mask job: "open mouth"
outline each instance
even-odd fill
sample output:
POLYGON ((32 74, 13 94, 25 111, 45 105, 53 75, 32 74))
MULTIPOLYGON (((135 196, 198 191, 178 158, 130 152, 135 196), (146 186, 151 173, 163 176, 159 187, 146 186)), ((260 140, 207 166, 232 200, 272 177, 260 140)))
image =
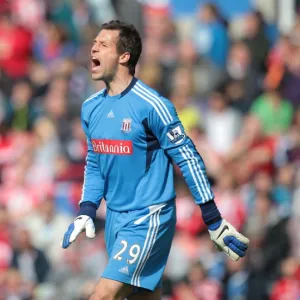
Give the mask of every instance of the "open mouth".
POLYGON ((101 65, 100 61, 96 58, 94 57, 91 58, 92 64, 92 70, 95 69, 101 65))

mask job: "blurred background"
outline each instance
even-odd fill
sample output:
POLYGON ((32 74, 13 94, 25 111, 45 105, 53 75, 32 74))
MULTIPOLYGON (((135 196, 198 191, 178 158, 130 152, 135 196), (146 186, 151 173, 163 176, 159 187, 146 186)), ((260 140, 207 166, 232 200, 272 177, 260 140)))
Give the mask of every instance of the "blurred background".
POLYGON ((300 14, 300 1, 291 0, 66 0, 0 0, 0 300, 34 299, 47 300, 86 300, 107 263, 103 234, 105 219, 105 202, 101 204, 96 220, 97 236, 92 241, 82 237, 66 251, 60 248, 60 242, 66 229, 76 214, 81 193, 86 151, 86 145, 80 122, 80 107, 86 98, 103 87, 103 83, 92 83, 89 72, 91 44, 102 23, 116 18, 133 23, 141 33, 144 47, 137 73, 138 77, 173 102, 186 129, 204 159, 219 209, 224 217, 250 238, 251 242, 247 257, 234 264, 214 249, 201 218, 199 207, 195 204, 179 172, 176 167, 177 213, 177 230, 164 277, 164 300, 300 300, 300 167, 300 14))

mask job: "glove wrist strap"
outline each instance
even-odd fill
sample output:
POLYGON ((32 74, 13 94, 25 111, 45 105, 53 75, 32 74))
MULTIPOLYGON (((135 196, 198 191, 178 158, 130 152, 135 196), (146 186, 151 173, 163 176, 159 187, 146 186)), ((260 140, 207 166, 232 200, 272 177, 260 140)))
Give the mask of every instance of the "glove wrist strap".
POLYGON ((85 215, 89 216, 92 220, 95 220, 96 216, 96 213, 97 207, 93 202, 87 201, 86 202, 82 202, 80 205, 80 209, 78 213, 78 217, 80 215, 85 215))
POLYGON ((202 212, 202 217, 204 222, 209 229, 212 228, 212 230, 214 230, 219 227, 220 223, 221 223, 222 219, 221 215, 213 199, 210 201, 199 205, 202 212))

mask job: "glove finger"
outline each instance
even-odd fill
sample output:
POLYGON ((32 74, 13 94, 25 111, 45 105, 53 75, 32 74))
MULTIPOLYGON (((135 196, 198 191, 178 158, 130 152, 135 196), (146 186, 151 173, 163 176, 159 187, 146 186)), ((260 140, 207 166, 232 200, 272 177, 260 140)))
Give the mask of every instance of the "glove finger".
POLYGON ((70 244, 69 240, 70 234, 67 233, 66 232, 62 241, 62 248, 64 249, 68 248, 70 244))
POLYGON ((68 229, 64 236, 62 243, 62 248, 66 249, 67 248, 69 247, 70 243, 70 237, 74 229, 74 224, 72 223, 68 228, 68 229))
POLYGON ((240 249, 232 243, 231 242, 228 246, 233 252, 237 254, 241 257, 244 257, 245 255, 245 251, 244 251, 240 249))
POLYGON ((223 249, 223 252, 227 254, 233 261, 238 261, 240 257, 239 256, 239 255, 232 251, 229 247, 225 246, 223 249))
POLYGON ((83 231, 83 228, 82 227, 78 228, 75 227, 74 231, 71 233, 70 238, 70 243, 74 242, 82 231, 83 231))
POLYGON ((86 236, 89 238, 94 238, 95 236, 95 227, 93 222, 92 219, 89 219, 86 224, 86 236))
POLYGON ((236 238, 241 242, 246 245, 250 244, 249 243, 249 239, 243 235, 241 233, 237 232, 236 238))
POLYGON ((240 250, 245 251, 248 249, 248 245, 243 243, 236 239, 235 238, 232 242, 235 246, 239 248, 240 250))
POLYGON ((248 246, 248 245, 243 243, 240 241, 234 236, 226 236, 224 239, 224 241, 225 245, 229 246, 230 242, 231 243, 240 249, 240 250, 245 251, 247 250, 248 246))

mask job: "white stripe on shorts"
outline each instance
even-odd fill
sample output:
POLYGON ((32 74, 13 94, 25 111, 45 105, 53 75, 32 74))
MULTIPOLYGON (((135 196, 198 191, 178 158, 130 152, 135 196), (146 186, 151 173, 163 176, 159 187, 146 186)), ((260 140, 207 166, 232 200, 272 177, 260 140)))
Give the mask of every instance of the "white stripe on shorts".
POLYGON ((151 215, 150 219, 149 226, 146 238, 141 255, 138 262, 137 266, 132 277, 131 284, 135 286, 140 286, 140 278, 141 274, 150 255, 153 247, 155 243, 159 228, 160 223, 159 219, 159 215, 161 211, 161 209, 152 215, 151 215))

